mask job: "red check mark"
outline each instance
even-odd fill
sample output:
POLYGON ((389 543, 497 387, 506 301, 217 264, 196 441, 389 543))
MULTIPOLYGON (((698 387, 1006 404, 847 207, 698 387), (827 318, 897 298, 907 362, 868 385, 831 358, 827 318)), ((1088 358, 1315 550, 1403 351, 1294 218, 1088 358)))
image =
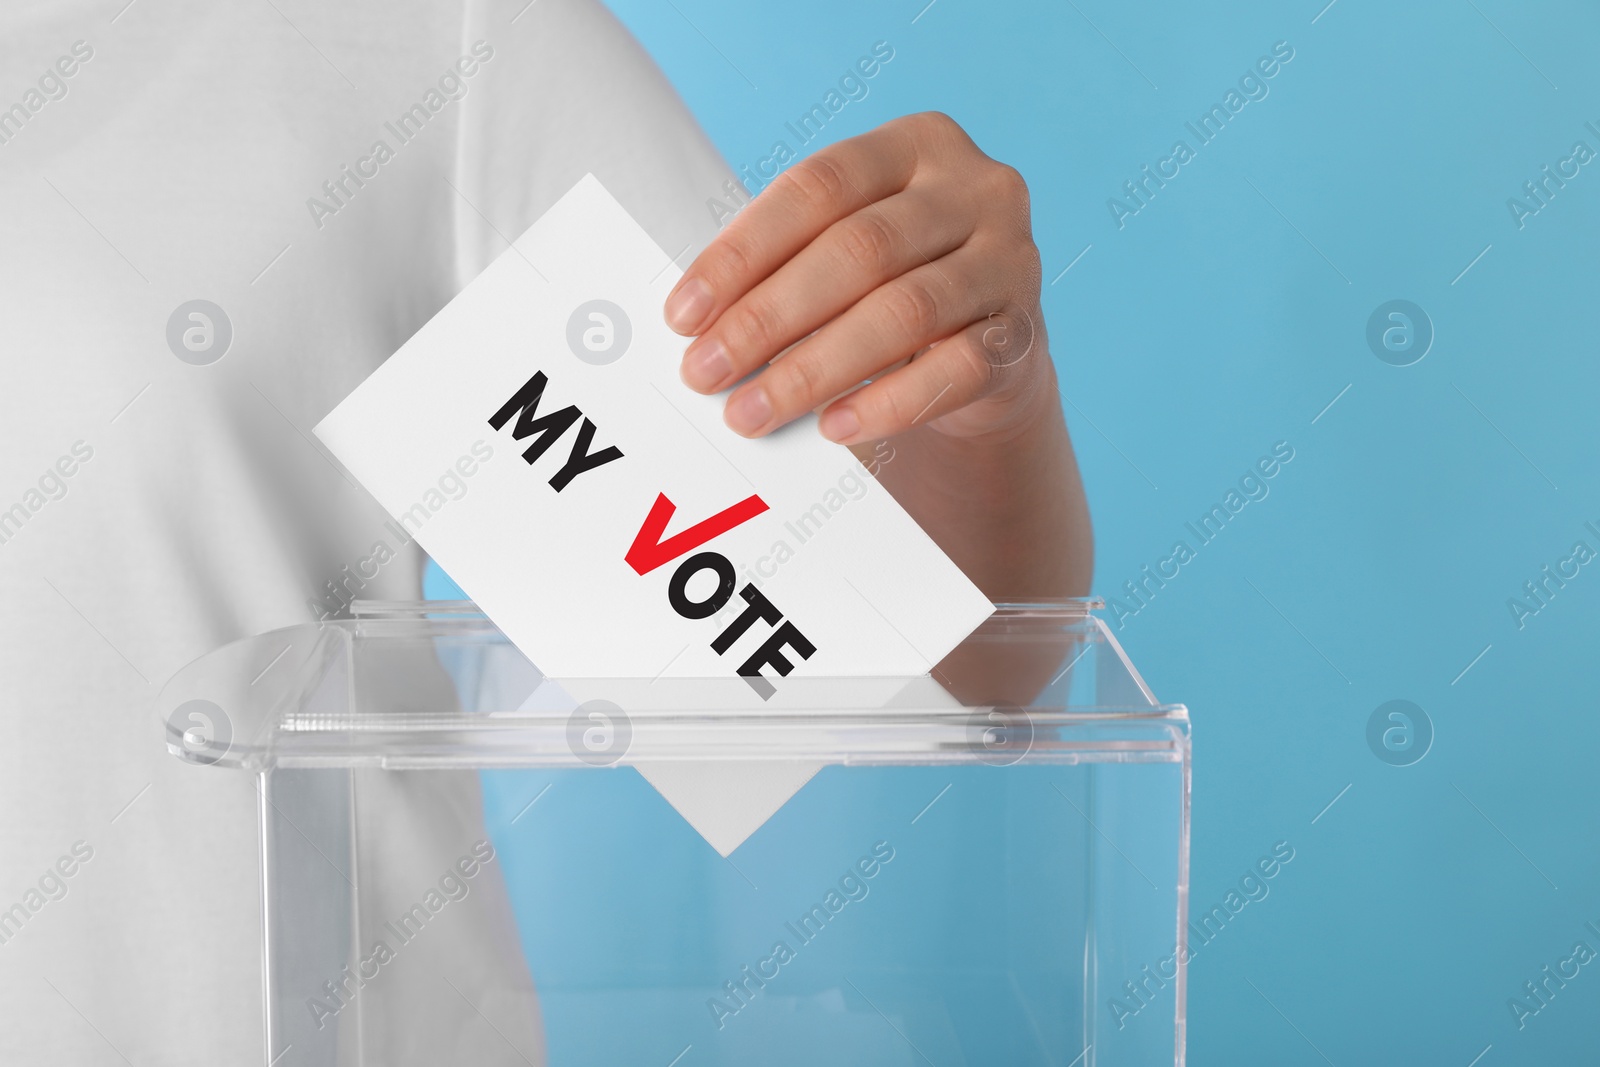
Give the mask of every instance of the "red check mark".
POLYGON ((673 536, 661 539, 677 507, 663 494, 659 494, 625 557, 625 561, 641 576, 687 553, 769 509, 768 505, 757 495, 753 495, 673 536))

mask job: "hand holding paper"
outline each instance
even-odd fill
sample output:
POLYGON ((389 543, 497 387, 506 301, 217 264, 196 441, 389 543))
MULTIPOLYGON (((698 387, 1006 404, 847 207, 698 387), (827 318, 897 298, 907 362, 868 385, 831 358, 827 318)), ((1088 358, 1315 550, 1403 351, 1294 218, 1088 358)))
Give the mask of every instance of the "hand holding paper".
POLYGON ((676 373, 682 345, 656 313, 676 277, 670 261, 591 175, 584 179, 320 424, 317 433, 385 507, 403 523, 434 472, 481 441, 494 454, 474 478, 472 493, 427 518, 416 538, 542 670, 552 677, 719 677, 741 673, 765 693, 793 670, 815 675, 913 675, 925 672, 992 610, 990 604, 846 450, 801 423, 761 441, 742 439, 722 425, 716 401, 686 389, 676 373), (861 487, 855 498, 840 491, 841 482, 861 487))
POLYGON ((788 168, 738 211, 688 269, 667 300, 664 314, 677 331, 696 336, 682 358, 683 381, 702 393, 729 391, 724 419, 738 433, 759 437, 821 407, 820 433, 859 449, 892 437, 896 460, 880 480, 980 588, 997 600, 1086 594, 1092 568, 1092 530, 1063 414, 1041 306, 1041 252, 1033 240, 1028 189, 1018 171, 991 158, 946 114, 925 113, 900 117, 864 134, 828 145, 788 168))

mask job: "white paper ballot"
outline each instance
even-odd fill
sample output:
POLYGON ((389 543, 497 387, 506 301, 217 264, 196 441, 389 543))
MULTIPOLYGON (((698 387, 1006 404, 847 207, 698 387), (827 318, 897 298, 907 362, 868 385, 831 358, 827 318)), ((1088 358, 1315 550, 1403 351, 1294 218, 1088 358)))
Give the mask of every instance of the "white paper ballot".
MULTIPOLYGON (((847 450, 820 437, 811 415, 761 440, 745 440, 724 426, 721 397, 696 395, 677 376, 686 341, 666 328, 660 308, 681 271, 591 174, 582 180, 317 426, 317 436, 546 675, 555 678, 745 677, 759 696, 771 698, 790 676, 910 676, 925 673, 992 612, 992 605, 847 450)), ((814 771, 785 775, 761 798, 759 776, 729 766, 726 789, 704 779, 688 790, 677 776, 646 774, 693 824, 700 808, 742 806, 769 814, 814 771)))

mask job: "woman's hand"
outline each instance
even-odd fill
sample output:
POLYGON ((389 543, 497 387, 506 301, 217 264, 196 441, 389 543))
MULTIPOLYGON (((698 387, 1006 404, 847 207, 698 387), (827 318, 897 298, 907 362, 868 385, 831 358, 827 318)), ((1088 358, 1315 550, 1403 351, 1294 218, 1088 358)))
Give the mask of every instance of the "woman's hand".
POLYGON ((691 265, 665 302, 666 320, 678 333, 698 335, 684 355, 680 374, 689 386, 703 393, 722 391, 771 362, 729 396, 725 422, 742 436, 760 436, 826 404, 818 426, 825 437, 847 445, 889 437, 923 425, 960 438, 1008 431, 1038 413, 1040 386, 1049 383, 1047 402, 1056 405, 1039 309, 1040 261, 1031 233, 1027 187, 1017 171, 986 156, 952 119, 931 111, 894 120, 864 135, 832 145, 791 167, 739 213, 691 265))
POLYGON ((878 439, 895 437, 891 452, 872 451, 873 474, 980 589, 993 599, 1036 599, 1083 595, 1092 572, 1092 531, 1058 396, 1040 308, 1040 257, 1032 239, 1026 186, 1016 170, 988 158, 947 115, 927 113, 901 118, 797 162, 736 215, 690 267, 668 297, 664 314, 675 331, 697 336, 686 351, 680 373, 691 387, 706 394, 736 386, 725 407, 727 425, 745 436, 761 436, 819 407, 821 434, 865 454, 878 439))

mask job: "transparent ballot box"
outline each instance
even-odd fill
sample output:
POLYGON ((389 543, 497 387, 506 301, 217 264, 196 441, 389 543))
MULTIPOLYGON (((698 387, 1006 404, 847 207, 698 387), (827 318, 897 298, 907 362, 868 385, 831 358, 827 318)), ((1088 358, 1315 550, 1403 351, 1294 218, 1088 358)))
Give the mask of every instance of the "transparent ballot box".
POLYGON ((265 1040, 261 1062, 276 1067, 399 1065, 877 1065, 1111 1067, 1183 1062, 1190 736, 1186 708, 1156 700, 1089 601, 1004 605, 928 676, 909 678, 627 679, 548 679, 469 602, 357 603, 355 617, 275 631, 223 647, 180 670, 158 698, 170 751, 203 773, 255 776, 260 844, 265 1040))

